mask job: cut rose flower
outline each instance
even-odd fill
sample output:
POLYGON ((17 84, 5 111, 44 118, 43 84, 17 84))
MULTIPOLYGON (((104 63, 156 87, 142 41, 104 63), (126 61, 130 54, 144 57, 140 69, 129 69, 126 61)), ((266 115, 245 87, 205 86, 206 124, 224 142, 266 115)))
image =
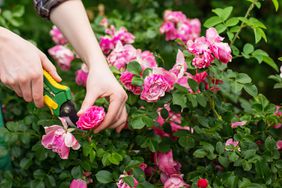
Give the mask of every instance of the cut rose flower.
POLYGON ((61 119, 63 126, 64 127, 57 125, 53 125, 49 127, 44 127, 45 131, 45 135, 42 136, 41 144, 47 149, 51 149, 54 152, 58 153, 61 158, 64 159, 68 159, 69 153, 71 148, 74 150, 78 150, 80 147, 80 145, 76 139, 71 133, 71 130, 69 130, 65 119, 61 119))
POLYGON ((79 117, 79 119, 76 124, 79 129, 86 130, 92 129, 97 127, 101 124, 105 117, 105 112, 103 107, 96 106, 92 106, 83 114, 79 117))

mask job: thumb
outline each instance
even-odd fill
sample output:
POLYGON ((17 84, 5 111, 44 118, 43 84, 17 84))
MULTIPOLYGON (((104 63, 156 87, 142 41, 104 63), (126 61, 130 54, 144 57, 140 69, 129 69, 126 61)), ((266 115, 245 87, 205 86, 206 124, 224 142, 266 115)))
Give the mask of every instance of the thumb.
POLYGON ((86 94, 85 98, 81 106, 81 108, 77 114, 79 116, 85 112, 86 110, 92 106, 98 97, 98 95, 90 91, 87 91, 86 94))
POLYGON ((56 68, 52 63, 47 57, 46 55, 41 52, 40 51, 40 55, 42 66, 44 69, 45 70, 58 82, 61 82, 62 80, 62 79, 57 72, 56 68))

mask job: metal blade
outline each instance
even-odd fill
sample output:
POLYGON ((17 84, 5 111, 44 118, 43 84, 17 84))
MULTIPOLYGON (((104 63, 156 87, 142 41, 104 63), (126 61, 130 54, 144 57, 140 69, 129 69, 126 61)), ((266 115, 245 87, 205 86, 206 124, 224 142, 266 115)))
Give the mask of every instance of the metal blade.
POLYGON ((68 124, 69 125, 76 126, 76 123, 78 120, 77 112, 74 105, 71 101, 69 101, 65 102, 61 107, 60 112, 60 117, 62 117, 66 118, 66 120, 68 124))

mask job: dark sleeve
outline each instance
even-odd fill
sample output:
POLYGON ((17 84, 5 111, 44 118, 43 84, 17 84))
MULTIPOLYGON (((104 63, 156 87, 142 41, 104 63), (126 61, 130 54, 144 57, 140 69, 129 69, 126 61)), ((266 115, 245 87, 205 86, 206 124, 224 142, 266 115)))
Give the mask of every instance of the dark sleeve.
POLYGON ((68 0, 33 0, 35 8, 38 14, 43 17, 49 19, 50 14, 53 8, 54 8, 60 4, 68 0))

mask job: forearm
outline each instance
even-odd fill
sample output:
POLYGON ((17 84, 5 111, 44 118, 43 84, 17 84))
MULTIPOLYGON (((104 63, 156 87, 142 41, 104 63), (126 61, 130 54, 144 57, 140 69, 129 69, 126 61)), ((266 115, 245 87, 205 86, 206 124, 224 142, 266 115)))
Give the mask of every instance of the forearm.
POLYGON ((87 17, 86 12, 82 3, 80 0, 70 0, 64 3, 63 3, 52 10, 50 17, 51 21, 60 29, 68 40, 70 42, 81 59, 87 63, 90 69, 97 64, 102 65, 106 65, 106 61, 104 56, 101 50, 98 42, 92 30, 91 26, 87 17))

